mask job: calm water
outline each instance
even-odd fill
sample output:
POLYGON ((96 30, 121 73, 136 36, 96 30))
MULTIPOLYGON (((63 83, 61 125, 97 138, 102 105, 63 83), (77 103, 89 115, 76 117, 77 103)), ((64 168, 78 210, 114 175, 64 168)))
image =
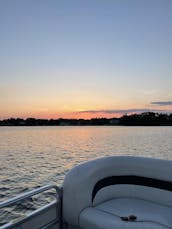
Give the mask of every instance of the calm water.
POLYGON ((90 159, 111 155, 131 155, 146 156, 169 159, 172 159, 172 127, 0 127, 0 201, 13 196, 19 193, 51 182, 61 184, 67 171, 75 165, 90 159))

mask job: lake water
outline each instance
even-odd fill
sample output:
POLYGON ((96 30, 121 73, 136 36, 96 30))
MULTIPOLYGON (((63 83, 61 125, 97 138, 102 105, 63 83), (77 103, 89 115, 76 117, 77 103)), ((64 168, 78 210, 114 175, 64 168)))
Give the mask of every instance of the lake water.
POLYGON ((144 156, 168 159, 172 159, 172 127, 127 127, 115 126, 77 127, 62 127, 0 127, 0 201, 4 200, 15 195, 33 188, 53 182, 59 185, 62 184, 63 179, 68 170, 72 168, 73 166, 91 159, 112 155, 131 155, 144 156))

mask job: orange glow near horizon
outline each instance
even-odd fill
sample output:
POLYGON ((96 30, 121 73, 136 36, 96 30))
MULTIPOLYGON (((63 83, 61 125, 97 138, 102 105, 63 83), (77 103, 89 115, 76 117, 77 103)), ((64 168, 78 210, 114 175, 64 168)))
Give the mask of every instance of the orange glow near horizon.
MULTIPOLYGON (((8 114, 0 117, 0 120, 11 118, 21 118, 25 119, 27 118, 46 119, 57 119, 61 118, 68 119, 89 119, 87 120, 94 118, 118 118, 122 116, 127 113, 128 115, 136 113, 142 113, 145 111, 141 112, 127 112, 127 108, 126 111, 126 112, 109 113, 105 111, 105 112, 96 110, 91 112, 92 111, 84 111, 66 112, 44 112, 22 112, 14 112, 13 114, 9 115, 8 114)), ((162 113, 164 113, 163 111, 162 113)))
POLYGON ((89 102, 85 101, 59 101, 61 102, 46 99, 48 100, 43 102, 33 100, 33 102, 30 101, 30 104, 15 104, 10 103, 10 108, 4 104, 4 108, 2 105, 2 110, 0 116, 0 120, 11 118, 21 118, 25 119, 30 117, 38 119, 57 119, 61 118, 70 119, 80 119, 103 118, 117 118, 123 116, 124 114, 141 113, 148 111, 164 113, 171 111, 171 106, 166 106, 164 110, 161 106, 157 106, 151 105, 144 103, 140 104, 135 102, 133 105, 129 100, 128 104, 123 101, 116 101, 115 106, 113 106, 113 103, 105 103, 105 100, 101 105, 100 101, 96 103, 89 105, 89 102))
POLYGON ((24 119, 29 118, 46 119, 57 119, 61 118, 68 119, 84 119, 101 118, 112 118, 116 117, 116 118, 120 117, 125 114, 120 113, 122 114, 117 113, 111 114, 107 114, 103 112, 94 113, 87 111, 89 112, 85 112, 86 111, 82 112, 51 112, 53 113, 47 112, 33 112, 29 113, 25 112, 14 112, 14 113, 10 115, 8 114, 0 117, 1 120, 11 118, 22 118, 24 119))
POLYGON ((63 117, 67 118, 78 119, 85 119, 100 118, 110 118, 119 117, 123 114, 106 114, 102 112, 97 113, 87 112, 74 112, 72 113, 73 112, 66 114, 65 113, 63 117))

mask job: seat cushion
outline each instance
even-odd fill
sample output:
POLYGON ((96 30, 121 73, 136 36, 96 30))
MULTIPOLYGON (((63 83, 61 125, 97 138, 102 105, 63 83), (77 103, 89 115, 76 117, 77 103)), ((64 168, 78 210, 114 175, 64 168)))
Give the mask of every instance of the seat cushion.
POLYGON ((66 176, 63 185, 63 219, 69 224, 77 226, 79 225, 79 217, 84 208, 95 206, 109 200, 109 199, 126 197, 129 198, 138 198, 156 202, 161 205, 165 204, 172 208, 172 161, 149 158, 122 156, 112 156, 98 159, 84 163, 73 168, 66 176), (126 188, 130 186, 130 189, 126 188))
POLYGON ((119 198, 117 199, 113 199, 105 202, 94 207, 90 207, 85 209, 81 212, 79 222, 82 229, 159 229, 172 228, 172 208, 167 206, 139 199, 129 198, 119 198), (125 221, 121 220, 120 216, 129 216, 134 215, 137 217, 136 221, 125 221))

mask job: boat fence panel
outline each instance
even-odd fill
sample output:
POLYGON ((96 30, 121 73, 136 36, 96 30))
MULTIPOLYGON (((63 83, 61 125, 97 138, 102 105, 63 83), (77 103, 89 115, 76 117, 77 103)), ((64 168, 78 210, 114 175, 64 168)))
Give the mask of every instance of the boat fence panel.
POLYGON ((48 186, 41 187, 25 193, 18 196, 5 201, 1 203, 0 204, 0 209, 7 207, 10 207, 17 204, 18 203, 25 200, 38 194, 42 194, 42 193, 50 190, 53 189, 55 190, 55 200, 54 200, 47 204, 33 211, 25 216, 24 218, 16 220, 13 220, 1 226, 0 225, 0 229, 60 229, 62 228, 61 209, 62 189, 61 189, 55 185, 46 185, 48 186))

